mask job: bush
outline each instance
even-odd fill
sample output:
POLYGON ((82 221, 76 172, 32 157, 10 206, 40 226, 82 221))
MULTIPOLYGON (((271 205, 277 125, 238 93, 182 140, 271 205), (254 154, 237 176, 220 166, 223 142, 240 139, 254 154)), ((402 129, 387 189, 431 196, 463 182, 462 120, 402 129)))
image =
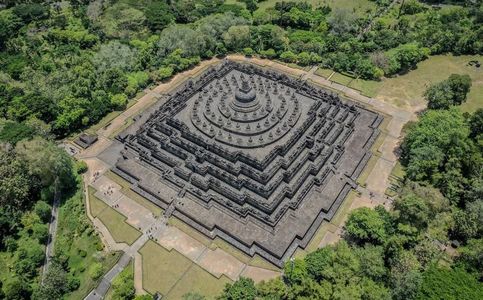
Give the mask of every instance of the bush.
POLYGON ((261 49, 260 54, 262 58, 267 58, 271 59, 275 58, 277 54, 276 53, 274 49, 269 49, 267 50, 262 50, 261 49))
POLYGON ((89 275, 93 280, 97 280, 98 279, 102 276, 104 272, 103 273, 103 268, 101 263, 93 263, 89 269, 89 275))
POLYGON ((280 58, 282 61, 290 63, 295 63, 297 60, 297 55, 295 54, 291 51, 286 51, 281 53, 280 58))
POLYGON ((124 94, 114 94, 116 95, 112 95, 110 101, 111 105, 116 109, 124 109, 127 103, 128 99, 128 97, 124 94))
POLYGON ((43 201, 38 201, 35 205, 34 207, 34 211, 44 223, 48 223, 50 221, 51 217, 51 212, 52 208, 50 205, 43 201))
POLYGON ((244 48, 243 50, 243 54, 247 57, 252 57, 255 52, 252 48, 246 47, 248 48, 244 48))
POLYGON ((159 68, 155 74, 155 80, 160 81, 166 80, 172 76, 174 71, 173 68, 168 66, 169 67, 163 67, 159 68))
POLYGON ((87 172, 88 168, 87 164, 83 161, 79 160, 80 161, 76 161, 75 166, 75 167, 77 174, 82 174, 86 172, 87 172))

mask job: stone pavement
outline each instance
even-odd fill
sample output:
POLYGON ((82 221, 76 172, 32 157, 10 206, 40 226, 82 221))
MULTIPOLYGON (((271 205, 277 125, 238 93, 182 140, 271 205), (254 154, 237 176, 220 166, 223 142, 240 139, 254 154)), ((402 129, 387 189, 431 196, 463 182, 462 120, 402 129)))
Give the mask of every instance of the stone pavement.
MULTIPOLYGON (((128 119, 138 114, 155 103, 165 94, 188 78, 219 61, 218 58, 202 62, 199 66, 175 76, 171 81, 161 84, 149 91, 132 106, 117 117, 107 126, 98 130, 99 141, 89 148, 75 156, 88 162, 89 170, 85 180, 86 195, 88 199, 87 185, 92 184, 98 191, 96 195, 110 206, 118 204, 117 210, 128 217, 127 222, 140 230, 144 233, 132 246, 122 243, 116 243, 102 222, 90 214, 89 200, 86 201, 87 213, 100 235, 102 240, 109 250, 121 250, 125 252, 118 264, 106 275, 101 284, 89 297, 95 297, 105 290, 104 284, 109 284, 122 265, 134 258, 135 280, 135 286, 138 293, 145 293, 142 289, 142 268, 141 257, 137 250, 152 236, 161 245, 167 249, 175 249, 196 263, 203 266, 213 274, 224 274, 233 279, 241 275, 250 277, 257 281, 274 277, 280 273, 243 264, 231 255, 218 248, 214 250, 209 249, 197 240, 175 227, 163 226, 165 220, 155 220, 148 210, 119 192, 120 187, 102 175, 109 167, 96 157, 113 142, 109 137, 125 125, 128 119), (110 184, 115 191, 108 198, 103 193, 103 189, 110 184), (152 231, 153 226, 158 228, 152 231)), ((316 66, 307 71, 292 68, 276 62, 257 58, 248 59, 239 55, 229 55, 229 59, 248 61, 261 65, 278 69, 304 79, 340 92, 353 99, 369 106, 392 117, 386 129, 386 137, 382 145, 377 150, 381 155, 371 171, 366 182, 366 187, 357 189, 362 195, 353 202, 351 209, 362 206, 373 206, 382 202, 391 203, 384 200, 384 193, 389 184, 388 176, 396 162, 397 158, 394 152, 398 145, 402 128, 405 123, 416 118, 414 111, 406 111, 386 102, 363 96, 357 91, 328 80, 315 74, 316 66)), ((321 245, 334 242, 341 236, 342 227, 332 226, 324 237, 321 245)))

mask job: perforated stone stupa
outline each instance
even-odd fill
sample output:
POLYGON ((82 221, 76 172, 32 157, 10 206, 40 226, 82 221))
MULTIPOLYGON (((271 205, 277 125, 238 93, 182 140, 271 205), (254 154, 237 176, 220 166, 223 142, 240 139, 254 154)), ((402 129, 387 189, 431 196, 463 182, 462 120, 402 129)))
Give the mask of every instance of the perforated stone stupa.
POLYGON ((297 247, 305 247, 323 220, 330 220, 351 188, 357 187, 355 181, 371 156, 370 148, 378 134, 378 127, 383 118, 378 114, 348 101, 342 101, 334 94, 283 74, 250 65, 227 61, 207 71, 195 80, 187 82, 140 125, 134 134, 122 133, 117 139, 125 145, 113 171, 132 183, 132 190, 165 209, 166 214, 173 215, 209 237, 219 237, 249 255, 257 254, 279 266, 294 253, 297 247))

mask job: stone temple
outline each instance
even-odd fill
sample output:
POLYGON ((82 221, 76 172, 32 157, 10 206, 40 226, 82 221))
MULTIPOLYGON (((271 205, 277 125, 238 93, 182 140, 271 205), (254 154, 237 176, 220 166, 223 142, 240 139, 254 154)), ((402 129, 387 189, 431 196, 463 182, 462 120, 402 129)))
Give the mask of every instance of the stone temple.
POLYGON ((167 216, 173 215, 210 238, 218 237, 251 256, 258 254, 279 267, 300 247, 304 248, 324 220, 330 220, 350 190, 356 187, 355 181, 371 156, 370 149, 379 132, 378 127, 383 118, 378 114, 325 90, 277 72, 247 64, 226 61, 216 67, 206 71, 196 79, 188 81, 169 97, 168 101, 153 108, 151 113, 140 118, 127 130, 117 137, 118 156, 111 169, 132 184, 131 189, 164 209, 167 216))

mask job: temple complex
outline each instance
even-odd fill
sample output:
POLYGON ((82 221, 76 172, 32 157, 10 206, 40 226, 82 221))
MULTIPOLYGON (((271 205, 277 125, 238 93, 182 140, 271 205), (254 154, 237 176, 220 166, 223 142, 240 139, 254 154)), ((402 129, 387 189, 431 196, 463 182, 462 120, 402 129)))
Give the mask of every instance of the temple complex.
POLYGON ((281 73, 247 64, 226 61, 181 86, 164 104, 158 106, 117 137, 117 157, 111 170, 130 182, 132 190, 164 209, 167 216, 174 216, 210 238, 218 237, 251 256, 258 254, 279 267, 300 247, 306 246, 324 220, 330 220, 350 190, 356 187, 356 180, 371 156, 371 147, 378 135, 382 116, 349 100, 341 100, 338 95, 281 73))

